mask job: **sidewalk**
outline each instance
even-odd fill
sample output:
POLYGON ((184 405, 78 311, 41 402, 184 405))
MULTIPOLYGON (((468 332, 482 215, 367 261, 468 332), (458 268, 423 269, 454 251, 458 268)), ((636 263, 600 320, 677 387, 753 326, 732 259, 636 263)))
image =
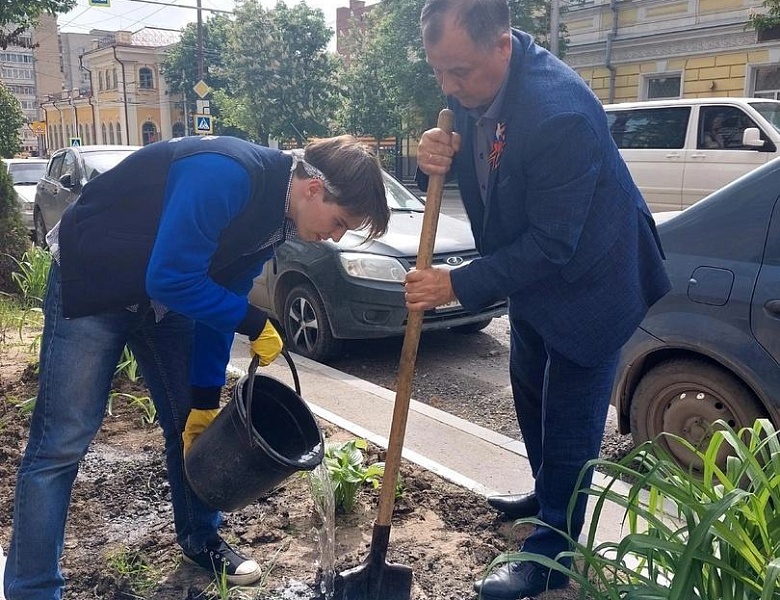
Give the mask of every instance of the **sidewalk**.
MULTIPOLYGON (((410 407, 402 457, 452 482, 483 496, 501 493, 519 493, 531 491, 533 482, 524 444, 412 399, 410 407)), ((355 435, 366 439, 381 447, 386 447, 390 430, 395 392, 294 354, 294 360, 299 376, 302 396, 317 416, 355 435)), ((597 535, 600 541, 620 540, 623 513, 617 506, 609 503, 603 508, 597 535)), ((230 369, 237 374, 244 374, 249 364, 249 348, 244 339, 237 337, 234 342, 230 369)), ((281 358, 261 371, 292 386, 293 380, 288 366, 281 358)), ((593 483, 604 485, 607 479, 596 472, 593 483)), ((594 502, 590 501, 585 532, 588 528, 594 502)), ((627 486, 621 484, 616 490, 628 490, 627 486)))

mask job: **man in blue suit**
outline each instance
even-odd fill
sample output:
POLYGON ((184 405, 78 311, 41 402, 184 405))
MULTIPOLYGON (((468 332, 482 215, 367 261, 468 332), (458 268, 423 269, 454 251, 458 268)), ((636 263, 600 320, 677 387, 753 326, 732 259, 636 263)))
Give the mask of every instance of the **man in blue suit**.
MULTIPOLYGON (((423 133, 418 149, 418 183, 426 190, 428 175, 451 173, 456 176, 481 258, 455 270, 431 269, 409 273, 406 283, 408 309, 424 310, 455 300, 473 311, 508 296, 511 331, 510 377, 517 415, 535 480, 532 494, 492 497, 490 503, 514 518, 537 515, 548 527, 538 527, 523 543, 522 550, 554 558, 570 545, 553 527, 576 539, 583 526, 587 497, 580 493, 571 523, 567 525, 567 507, 583 465, 599 453, 620 347, 631 335, 651 305, 670 289, 653 220, 611 137, 603 107, 578 74, 538 45, 526 33, 510 29, 507 0, 427 0, 420 19, 426 56, 456 116, 453 135, 435 128, 423 133)), ((486 600, 513 599, 568 585, 567 577, 531 561, 506 564, 474 586, 486 600)), ((582 484, 590 487, 590 475, 582 484)))

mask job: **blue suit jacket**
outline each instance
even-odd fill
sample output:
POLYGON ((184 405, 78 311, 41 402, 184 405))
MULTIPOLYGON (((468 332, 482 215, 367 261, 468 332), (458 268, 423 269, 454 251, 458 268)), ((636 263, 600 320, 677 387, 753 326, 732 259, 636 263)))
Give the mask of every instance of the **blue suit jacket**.
POLYGON ((505 145, 497 167, 491 170, 486 201, 481 200, 473 159, 472 140, 474 120, 454 98, 447 99, 455 114, 455 130, 463 136, 453 167, 481 258, 452 272, 452 284, 458 300, 473 311, 509 296, 511 316, 528 321, 553 348, 578 364, 593 365, 618 348, 630 337, 651 305, 670 289, 662 261, 662 255, 653 220, 611 137, 602 105, 576 72, 536 44, 528 34, 514 30, 510 73, 499 122, 505 124, 505 145))

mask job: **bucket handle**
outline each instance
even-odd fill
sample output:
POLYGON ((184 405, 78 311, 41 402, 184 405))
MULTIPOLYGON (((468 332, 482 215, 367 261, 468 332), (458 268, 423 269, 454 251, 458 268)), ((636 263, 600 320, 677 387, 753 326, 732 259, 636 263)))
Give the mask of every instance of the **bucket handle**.
MULTIPOLYGON (((255 447, 255 440, 252 434, 252 404, 254 385, 254 381, 257 369, 259 365, 259 356, 255 354, 251 359, 247 375, 246 406, 246 417, 245 419, 247 431, 247 436, 251 447, 255 447)), ((281 353, 290 367, 293 379, 295 391, 300 397, 301 393, 300 382, 297 369, 288 350, 284 347, 281 353)))

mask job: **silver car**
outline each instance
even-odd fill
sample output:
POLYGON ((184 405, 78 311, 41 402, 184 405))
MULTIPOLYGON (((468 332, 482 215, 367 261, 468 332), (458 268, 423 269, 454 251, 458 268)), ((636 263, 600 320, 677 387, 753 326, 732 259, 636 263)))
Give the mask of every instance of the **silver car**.
POLYGON ((42 247, 46 247, 45 236, 58 221, 67 207, 78 198, 84 185, 91 179, 116 165, 140 147, 134 146, 108 145, 87 145, 64 148, 54 152, 48 162, 45 174, 38 183, 35 195, 35 202, 33 219, 35 231, 34 235, 36 243, 42 247))
POLYGON ((20 208, 23 223, 32 236, 34 232, 33 213, 36 185, 45 173, 47 163, 46 159, 28 158, 20 159, 2 159, 2 163, 12 178, 15 195, 20 208))

